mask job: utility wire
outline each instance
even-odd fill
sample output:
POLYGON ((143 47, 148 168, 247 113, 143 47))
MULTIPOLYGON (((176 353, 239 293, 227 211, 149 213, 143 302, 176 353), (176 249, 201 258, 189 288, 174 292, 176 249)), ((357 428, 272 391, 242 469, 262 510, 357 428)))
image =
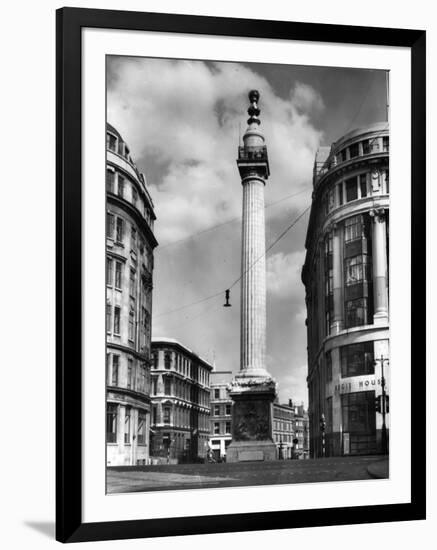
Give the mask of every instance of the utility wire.
MULTIPOLYGON (((174 245, 179 244, 185 241, 196 237, 205 233, 224 226, 231 223, 241 220, 241 216, 239 216, 209 227, 208 227, 195 233, 177 240, 160 245, 156 250, 158 252, 169 247, 174 245)), ((305 192, 309 192, 310 190, 308 187, 298 192, 284 197, 280 199, 267 204, 266 203, 265 209, 297 196, 305 192)))
MULTIPOLYGON (((306 209, 299 214, 293 221, 267 248, 264 253, 259 257, 248 267, 246 271, 239 276, 228 288, 229 289, 233 288, 241 279, 245 274, 249 271, 264 257, 266 257, 267 253, 287 234, 305 214, 311 208, 310 204, 306 209)), ((179 307, 171 310, 166 311, 156 315, 155 318, 174 313, 210 300, 223 295, 226 289, 206 297, 199 300, 179 307)))

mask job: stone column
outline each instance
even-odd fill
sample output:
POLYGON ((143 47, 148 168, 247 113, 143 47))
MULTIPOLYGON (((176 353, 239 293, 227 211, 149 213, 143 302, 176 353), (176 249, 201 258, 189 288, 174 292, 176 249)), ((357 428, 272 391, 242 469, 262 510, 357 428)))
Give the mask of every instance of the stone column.
POLYGON ((372 253, 373 275, 374 311, 374 324, 380 325, 388 323, 388 298, 387 275, 387 261, 386 238, 386 230, 385 213, 384 209, 376 209, 370 212, 373 219, 372 230, 372 253))
POLYGON ((242 253, 241 306, 241 353, 240 370, 247 373, 252 372, 257 375, 265 375, 266 319, 266 280, 265 257, 265 228, 264 205, 264 180, 258 177, 248 177, 243 180, 243 214, 242 237, 242 253))
POLYGON ((233 438, 227 452, 227 461, 232 462, 255 460, 273 460, 276 456, 276 447, 273 441, 272 404, 276 395, 276 384, 267 371, 265 363, 266 345, 266 282, 265 249, 264 187, 270 173, 267 151, 263 135, 259 128, 260 123, 258 106, 259 92, 253 89, 249 94, 250 101, 248 127, 243 137, 243 146, 239 146, 237 163, 243 189, 242 227, 241 288, 241 334, 240 369, 229 387, 230 393, 234 403, 232 412, 233 438))
POLYGON ((333 319, 331 325, 331 334, 335 334, 339 332, 343 329, 343 311, 342 288, 342 268, 340 228, 335 224, 332 229, 333 236, 332 241, 333 239, 333 319))

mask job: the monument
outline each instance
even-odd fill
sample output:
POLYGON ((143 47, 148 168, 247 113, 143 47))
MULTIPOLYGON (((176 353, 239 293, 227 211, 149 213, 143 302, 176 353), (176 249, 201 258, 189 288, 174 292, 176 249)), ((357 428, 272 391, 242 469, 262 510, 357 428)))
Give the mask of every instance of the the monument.
POLYGON ((232 417, 232 441, 227 451, 227 462, 234 462, 256 460, 274 460, 276 456, 276 446, 273 441, 273 401, 276 396, 276 383, 266 369, 265 363, 266 347, 266 287, 264 187, 269 175, 269 164, 264 137, 260 130, 258 101, 260 95, 258 91, 254 90, 249 93, 250 101, 248 127, 243 137, 243 146, 239 146, 237 163, 243 189, 241 287, 240 370, 230 385, 230 394, 233 400, 232 417))

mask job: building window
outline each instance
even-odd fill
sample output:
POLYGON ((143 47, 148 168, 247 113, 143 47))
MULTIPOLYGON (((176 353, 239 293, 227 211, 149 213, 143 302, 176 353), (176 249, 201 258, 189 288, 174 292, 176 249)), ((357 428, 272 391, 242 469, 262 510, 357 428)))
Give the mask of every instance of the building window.
POLYGON ((133 369, 133 362, 132 358, 128 358, 127 375, 127 388, 132 389, 133 389, 133 374, 134 376, 133 369))
POLYGON ((388 152, 389 150, 389 137, 387 136, 383 136, 383 150, 384 152, 388 152))
POLYGON ((220 433, 220 424, 219 422, 215 422, 214 425, 214 433, 215 435, 219 435, 220 433))
POLYGON ((112 259, 107 257, 106 264, 106 284, 111 286, 113 283, 113 261, 112 259))
POLYGON ((356 376, 374 374, 374 362, 373 341, 343 346, 340 349, 341 373, 342 377, 356 376))
POLYGON ((124 223, 122 218, 117 217, 116 224, 116 240, 118 243, 122 243, 123 239, 124 229, 124 223))
POLYGON ((135 207, 137 206, 138 197, 138 193, 136 188, 135 185, 132 185, 132 202, 135 207))
POLYGON ((145 363, 141 363, 139 367, 138 382, 138 391, 145 393, 147 393, 146 390, 146 379, 147 375, 146 372, 146 367, 145 363))
POLYGON ((220 397, 220 390, 221 389, 218 388, 214 389, 214 397, 215 399, 219 399, 220 397))
POLYGON ((114 328, 113 333, 119 335, 120 333, 120 307, 116 306, 114 308, 114 328))
POLYGON ((111 304, 107 304, 106 307, 106 327, 107 333, 110 333, 111 331, 111 318, 112 308, 111 304))
POLYGON ((107 169, 106 176, 106 191, 112 193, 114 193, 115 175, 114 171, 112 170, 107 169))
POLYGON ((370 263, 367 254, 362 254, 349 258, 345 258, 345 282, 346 286, 354 285, 355 284, 366 281, 370 280, 370 272, 369 274, 370 263))
POLYGON ((138 445, 145 445, 146 443, 146 423, 147 413, 139 410, 138 417, 137 442, 138 445))
POLYGON ((106 218, 106 223, 107 237, 112 239, 114 235, 114 215, 110 213, 107 213, 106 218))
POLYGON ((152 422, 153 424, 157 424, 157 407, 155 406, 153 406, 152 411, 152 422))
POLYGON ((158 391, 157 392, 158 384, 157 386, 158 381, 156 377, 155 377, 153 378, 152 379, 152 393, 153 395, 157 395, 158 391))
POLYGON ((131 297, 135 297, 136 295, 136 275, 135 270, 131 268, 130 270, 129 287, 129 292, 131 297))
POLYGON ((332 187, 328 190, 327 197, 327 204, 328 212, 331 212, 335 207, 335 188, 334 186, 330 186, 332 187))
POLYGON ((125 416, 124 437, 124 443, 129 445, 130 441, 130 436, 131 416, 131 408, 126 406, 125 411, 125 416))
POLYGON ((332 355, 331 351, 327 351, 326 354, 326 374, 327 380, 328 382, 332 381, 332 355))
POLYGON ((170 369, 171 367, 171 352, 166 351, 164 357, 164 365, 165 369, 170 369))
POLYGON ((158 352, 154 352, 153 355, 153 368, 156 369, 158 368, 159 361, 159 357, 158 352))
POLYGON ((342 418, 343 428, 343 432, 358 435, 375 434, 376 430, 375 418, 374 391, 364 391, 341 395, 342 418))
POLYGON ((345 181, 346 195, 346 202, 349 202, 357 199, 358 197, 357 184, 357 178, 356 176, 354 177, 349 179, 345 181))
POLYGON ((226 415, 231 415, 231 406, 230 404, 226 404, 226 415))
POLYGON ((120 174, 118 174, 118 196, 122 197, 123 199, 124 195, 125 181, 123 176, 120 174))
POLYGON ((360 184, 360 188, 361 198, 367 197, 367 174, 360 174, 359 179, 360 184))
POLYGON ((115 288, 120 289, 122 288, 122 263, 117 261, 115 263, 115 279, 114 284, 115 282, 115 288))
POLYGON ((165 395, 170 395, 172 394, 171 389, 171 378, 167 377, 164 380, 164 391, 165 395))
POLYGON ((132 224, 131 231, 131 249, 135 251, 136 249, 136 238, 137 232, 134 226, 132 224))
POLYGON ((219 416, 220 414, 220 406, 218 405, 214 405, 214 416, 219 416))
POLYGON ((132 341, 136 340, 135 339, 134 320, 134 311, 131 310, 129 313, 128 328, 128 339, 132 341))
POLYGON ((171 411, 170 407, 164 407, 163 412, 163 422, 166 424, 170 424, 170 419, 171 411))
POLYGON ((370 144, 369 140, 364 140, 362 143, 363 151, 363 155, 365 155, 370 154, 371 150, 370 149, 370 144))
POLYGON ((116 151, 116 145, 117 141, 116 137, 111 134, 107 133, 107 148, 113 151, 116 151))
POLYGON ((358 143, 353 143, 355 144, 351 144, 349 147, 350 158, 354 158, 358 156, 359 152, 358 143))
POLYGON ((339 206, 343 205, 343 182, 341 182, 337 184, 338 188, 339 206))
POLYGON ((123 149, 124 142, 123 144, 122 140, 118 140, 118 151, 117 151, 119 155, 123 155, 123 150, 124 148, 123 149))
POLYGON ((364 228, 363 217, 360 215, 354 216, 346 219, 344 228, 345 230, 345 242, 349 242, 363 238, 364 234, 364 228))
POLYGON ((226 422, 225 425, 225 433, 227 434, 231 433, 231 422, 226 422))
POLYGON ((112 358, 112 385, 114 386, 118 386, 119 378, 119 359, 120 359, 118 355, 113 355, 112 358))
POLYGON ((346 302, 346 324, 347 328, 368 324, 370 315, 368 313, 368 298, 357 298, 359 299, 351 300, 346 302))
POLYGON ((106 424, 106 439, 108 443, 116 443, 117 437, 117 405, 113 403, 107 403, 106 424))

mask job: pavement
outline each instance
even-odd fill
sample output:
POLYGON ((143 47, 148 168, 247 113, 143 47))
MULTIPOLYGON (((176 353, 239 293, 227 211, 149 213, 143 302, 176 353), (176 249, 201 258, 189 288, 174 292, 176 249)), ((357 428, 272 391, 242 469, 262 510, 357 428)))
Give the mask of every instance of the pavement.
POLYGON ((367 468, 368 472, 372 478, 379 479, 384 479, 389 478, 389 461, 387 456, 386 458, 370 464, 367 468))
POLYGON ((380 456, 357 456, 353 457, 341 457, 301 460, 277 460, 269 462, 259 462, 169 465, 107 467, 107 493, 142 492, 148 491, 245 486, 359 480, 382 478, 388 478, 388 459, 380 456))

